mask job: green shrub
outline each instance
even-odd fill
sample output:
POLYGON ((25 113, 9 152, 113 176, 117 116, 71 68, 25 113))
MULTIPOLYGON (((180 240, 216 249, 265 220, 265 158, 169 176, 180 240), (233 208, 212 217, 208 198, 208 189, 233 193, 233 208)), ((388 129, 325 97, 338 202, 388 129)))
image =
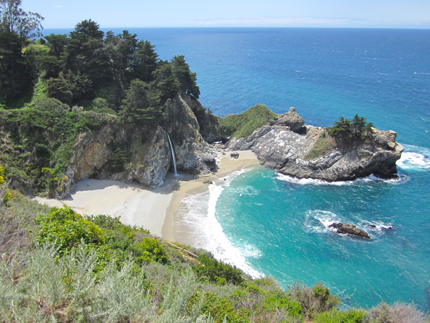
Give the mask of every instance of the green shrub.
MULTIPOLYGON (((363 323, 367 313, 363 310, 349 310, 345 312, 341 312, 334 308, 330 312, 326 312, 320 313, 314 316, 314 322, 319 323, 363 323)), ((387 320, 383 322, 388 322, 387 320)))
POLYGON ((278 299, 274 297, 269 297, 265 299, 264 304, 265 308, 270 309, 268 310, 274 311, 277 309, 285 309, 288 313, 290 316, 297 317, 302 317, 303 311, 303 310, 300 303, 299 302, 284 298, 280 299, 278 299))
POLYGON ((296 283, 288 290, 287 295, 290 299, 299 303, 300 303, 303 310, 303 315, 306 317, 312 317, 318 313, 332 310, 336 306, 340 305, 340 299, 336 296, 332 295, 327 287, 324 287, 322 283, 317 283, 313 288, 302 286, 298 283, 296 283))
POLYGON ((168 258, 166 252, 164 248, 157 239, 145 237, 143 242, 137 244, 135 250, 139 251, 142 255, 135 260, 138 262, 158 262, 164 264, 168 263, 168 258))
POLYGON ((202 313, 209 315, 217 322, 224 322, 225 318, 227 322, 236 323, 244 323, 249 322, 249 318, 250 312, 244 309, 236 309, 228 298, 218 298, 216 293, 206 293, 204 296, 204 301, 202 309, 202 313))
POLYGON ((250 293, 260 294, 264 295, 265 293, 262 289, 252 284, 248 284, 247 288, 246 286, 246 291, 250 293))
POLYGON ((4 170, 0 165, 0 185, 4 183, 4 170))
POLYGON ((242 276, 242 272, 234 266, 220 262, 213 258, 206 255, 199 255, 198 259, 200 262, 200 264, 194 267, 193 267, 199 277, 203 277, 207 279, 212 282, 217 283, 221 279, 225 279, 227 283, 237 285, 241 284, 244 280, 242 276))
POLYGON ((59 208, 53 207, 49 213, 45 216, 40 216, 34 221, 41 226, 40 227, 37 240, 39 244, 42 244, 48 242, 54 243, 58 248, 59 253, 63 254, 69 251, 74 247, 78 245, 81 241, 88 244, 101 245, 105 244, 105 239, 102 230, 92 222, 84 219, 83 217, 67 207, 59 208))

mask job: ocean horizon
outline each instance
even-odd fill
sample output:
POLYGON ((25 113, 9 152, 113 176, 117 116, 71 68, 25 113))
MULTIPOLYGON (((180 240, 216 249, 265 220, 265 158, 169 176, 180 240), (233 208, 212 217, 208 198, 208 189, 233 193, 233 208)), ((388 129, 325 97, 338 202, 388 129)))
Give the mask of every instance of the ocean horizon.
MULTIPOLYGON (((250 168, 228 175, 223 183, 209 185, 209 191, 185 198, 185 220, 200 234, 194 245, 211 251, 217 258, 235 265, 254 277, 273 276, 284 289, 299 281, 307 286, 322 282, 341 298, 343 308, 375 306, 382 301, 415 303, 421 311, 429 311, 430 251, 429 242, 430 216, 430 30, 404 29, 326 29, 298 28, 128 28, 141 40, 148 40, 154 45, 161 59, 171 59, 175 55, 184 55, 192 71, 197 73, 197 82, 201 90, 200 102, 218 116, 240 113, 257 104, 263 104, 276 113, 285 113, 293 105, 308 125, 328 127, 341 115, 351 120, 358 113, 379 129, 397 131, 397 140, 406 148, 398 165, 398 180, 382 180, 373 176, 349 182, 328 183, 316 180, 298 180, 261 167, 250 168), (328 226, 333 221, 350 222, 368 231, 372 239, 365 241, 335 234, 328 226)), ((66 29, 46 29, 44 33, 65 33, 66 29)), ((121 32, 122 28, 114 28, 115 33, 121 32)))

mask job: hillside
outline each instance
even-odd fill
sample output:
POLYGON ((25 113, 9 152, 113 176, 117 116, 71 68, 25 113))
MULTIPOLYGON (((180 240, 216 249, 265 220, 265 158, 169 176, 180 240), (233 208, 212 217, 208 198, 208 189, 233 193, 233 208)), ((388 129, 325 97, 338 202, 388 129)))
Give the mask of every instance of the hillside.
POLYGON ((14 192, 5 206, 0 206, 0 251, 2 255, 0 277, 0 316, 2 321, 45 322, 49 321, 66 322, 84 321, 89 322, 311 322, 363 322, 367 317, 366 322, 424 322, 424 316, 411 305, 397 305, 392 307, 382 304, 368 311, 362 309, 343 312, 336 309, 340 302, 336 296, 331 295, 328 289, 319 283, 312 287, 295 284, 285 291, 278 287, 275 281, 269 278, 252 279, 234 267, 217 261, 204 251, 171 244, 150 235, 148 231, 139 228, 123 225, 116 219, 103 216, 84 218, 70 209, 50 209, 14 192))

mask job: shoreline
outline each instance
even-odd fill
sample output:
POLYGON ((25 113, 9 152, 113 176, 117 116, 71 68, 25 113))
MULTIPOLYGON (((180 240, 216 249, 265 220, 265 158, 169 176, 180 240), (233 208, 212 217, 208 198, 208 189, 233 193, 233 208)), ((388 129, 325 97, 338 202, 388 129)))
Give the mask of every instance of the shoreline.
POLYGON ((234 172, 242 169, 245 167, 259 166, 258 159, 252 151, 248 150, 246 151, 237 151, 240 155, 237 159, 230 157, 230 154, 236 151, 227 152, 226 155, 218 154, 218 173, 212 174, 202 175, 195 179, 184 181, 178 181, 180 186, 178 190, 173 193, 172 200, 166 212, 166 216, 162 230, 162 235, 163 239, 188 245, 194 247, 193 241, 187 233, 194 233, 193 227, 189 226, 184 227, 183 223, 181 230, 178 230, 177 225, 176 225, 181 216, 180 208, 184 206, 183 199, 189 196, 199 194, 208 191, 209 184, 234 172))
MULTIPOLYGON (((133 183, 125 183, 120 181, 87 179, 78 182, 74 191, 69 198, 60 200, 37 197, 34 199, 40 203, 58 207, 66 205, 82 215, 94 215, 103 214, 113 217, 119 217, 122 224, 135 225, 151 231, 149 232, 171 242, 190 243, 183 231, 175 230, 175 223, 178 219, 180 209, 183 204, 182 200, 188 196, 201 193, 207 191, 210 183, 244 167, 260 165, 252 150, 247 151, 238 151, 240 157, 236 159, 230 156, 231 152, 226 152, 225 155, 218 153, 217 162, 219 168, 217 173, 197 176, 189 174, 181 174, 176 178, 173 173, 166 174, 165 183, 161 188, 152 189, 133 183)), ((188 227, 187 231, 193 232, 193 227, 188 227)))

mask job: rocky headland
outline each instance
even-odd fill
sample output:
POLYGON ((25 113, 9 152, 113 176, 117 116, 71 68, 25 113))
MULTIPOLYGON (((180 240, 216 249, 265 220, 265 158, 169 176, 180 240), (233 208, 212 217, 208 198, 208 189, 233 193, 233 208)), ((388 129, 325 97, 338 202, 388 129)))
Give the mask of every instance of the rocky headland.
POLYGON ((395 177, 397 172, 396 161, 400 158, 404 148, 395 141, 397 134, 393 131, 383 131, 373 128, 373 134, 365 140, 358 140, 347 142, 333 138, 328 133, 326 129, 305 124, 303 118, 298 115, 294 107, 286 113, 278 116, 269 124, 258 129, 249 136, 240 138, 233 138, 226 143, 226 147, 231 150, 246 150, 251 149, 257 156, 262 166, 278 170, 280 173, 298 178, 309 178, 330 181, 338 181, 351 180, 373 174, 385 178, 395 177))

